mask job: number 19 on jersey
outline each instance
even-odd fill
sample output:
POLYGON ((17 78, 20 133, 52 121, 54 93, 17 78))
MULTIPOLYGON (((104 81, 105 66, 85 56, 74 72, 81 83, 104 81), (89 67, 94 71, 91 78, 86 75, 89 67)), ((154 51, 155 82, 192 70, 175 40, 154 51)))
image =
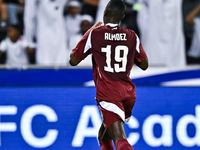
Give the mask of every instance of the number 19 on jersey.
POLYGON ((128 47, 123 45, 119 45, 115 47, 114 58, 117 63, 114 64, 114 68, 111 67, 111 45, 107 45, 107 47, 106 48, 102 48, 101 51, 106 53, 106 62, 107 66, 104 66, 104 70, 110 72, 112 72, 113 74, 114 71, 118 73, 121 72, 125 72, 126 70, 127 63, 128 47), (123 52, 123 56, 120 56, 120 53, 123 52), (121 68, 119 63, 122 63, 121 68))

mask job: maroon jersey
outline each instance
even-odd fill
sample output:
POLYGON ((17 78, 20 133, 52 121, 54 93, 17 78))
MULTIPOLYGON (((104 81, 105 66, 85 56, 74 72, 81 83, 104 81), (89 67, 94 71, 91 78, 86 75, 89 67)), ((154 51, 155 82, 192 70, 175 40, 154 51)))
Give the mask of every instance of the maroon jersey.
POLYGON ((96 99, 111 101, 119 101, 131 99, 136 97, 135 92, 135 86, 132 81, 129 77, 130 71, 134 63, 134 59, 136 59, 140 62, 147 58, 139 39, 135 32, 129 29, 125 29, 116 24, 107 24, 107 25, 96 28, 88 31, 81 40, 73 51, 74 55, 80 60, 84 59, 88 54, 92 54, 93 58, 93 76, 96 88, 96 99))

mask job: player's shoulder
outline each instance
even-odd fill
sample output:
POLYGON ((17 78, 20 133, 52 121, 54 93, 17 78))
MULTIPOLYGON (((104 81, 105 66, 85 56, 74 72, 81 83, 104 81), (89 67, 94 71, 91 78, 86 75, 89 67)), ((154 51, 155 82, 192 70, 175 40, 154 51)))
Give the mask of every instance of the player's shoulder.
POLYGON ((106 29, 107 27, 105 25, 101 25, 101 26, 94 28, 93 31, 98 32, 99 32, 106 29))
POLYGON ((100 26, 92 30, 92 32, 98 34, 98 33, 102 33, 110 30, 118 30, 118 32, 125 33, 130 36, 132 37, 136 37, 137 35, 133 30, 121 27, 119 25, 115 27, 112 27, 112 28, 106 25, 101 25, 103 26, 100 26))
POLYGON ((103 25, 98 27, 97 27, 91 30, 90 33, 91 31, 94 36, 94 34, 97 35, 104 33, 107 29, 106 30, 106 26, 103 25))
POLYGON ((121 32, 126 33, 126 35, 130 38, 131 38, 135 39, 137 37, 137 33, 136 35, 135 31, 131 30, 132 29, 122 28, 121 26, 121 30, 120 28, 121 32))
POLYGON ((130 32, 133 33, 134 31, 129 29, 123 28, 118 25, 118 26, 111 27, 107 25, 103 25, 98 27, 92 30, 96 32, 101 32, 105 30, 118 30, 122 32, 123 31, 124 32, 128 32, 126 33, 130 32))

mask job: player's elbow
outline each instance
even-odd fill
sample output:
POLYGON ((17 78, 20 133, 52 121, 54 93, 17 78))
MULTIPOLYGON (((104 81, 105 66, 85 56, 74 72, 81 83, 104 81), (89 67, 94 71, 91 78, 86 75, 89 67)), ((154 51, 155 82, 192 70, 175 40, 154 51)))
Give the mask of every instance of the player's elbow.
POLYGON ((145 71, 148 67, 148 65, 141 68, 141 69, 145 71))
POLYGON ((72 54, 71 52, 69 63, 71 66, 75 66, 78 65, 79 61, 80 62, 76 57, 73 52, 72 54))
POLYGON ((139 66, 141 69, 145 71, 148 67, 149 66, 147 57, 146 59, 141 62, 139 66))
POLYGON ((71 60, 70 59, 69 64, 72 66, 77 66, 78 63, 75 62, 71 60))

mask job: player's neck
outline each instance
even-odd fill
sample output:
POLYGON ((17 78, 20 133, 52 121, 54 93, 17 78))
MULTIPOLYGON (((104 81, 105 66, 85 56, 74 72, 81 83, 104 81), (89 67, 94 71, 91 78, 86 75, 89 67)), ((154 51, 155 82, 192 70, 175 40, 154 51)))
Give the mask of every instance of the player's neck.
POLYGON ((119 24, 120 21, 117 19, 113 17, 105 17, 104 20, 104 24, 112 23, 113 24, 119 24))
POLYGON ((106 24, 110 24, 108 23, 113 24, 119 24, 119 22, 113 21, 107 21, 103 23, 106 24))

